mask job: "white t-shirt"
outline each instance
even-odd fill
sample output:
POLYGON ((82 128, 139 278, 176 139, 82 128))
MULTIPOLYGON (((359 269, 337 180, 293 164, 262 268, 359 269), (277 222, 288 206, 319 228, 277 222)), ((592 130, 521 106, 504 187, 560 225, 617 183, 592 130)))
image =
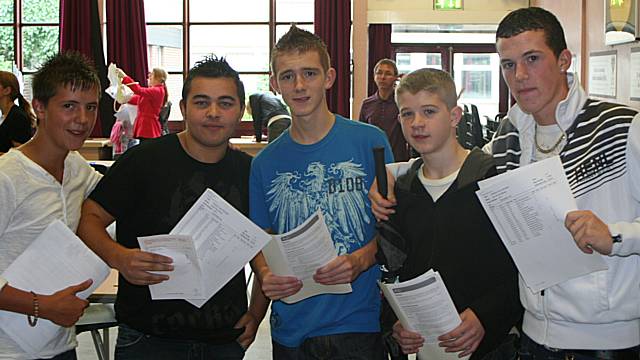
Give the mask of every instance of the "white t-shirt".
MULTIPOLYGON (((12 149, 0 158, 0 198, 2 202, 0 209, 0 274, 6 269, 53 220, 62 220, 74 233, 79 223, 82 203, 93 189, 101 177, 78 152, 70 152, 65 161, 62 185, 49 173, 18 150, 12 149)), ((38 354, 27 354, 0 329, 0 359, 18 359, 49 358, 74 348, 77 344, 74 327, 66 329, 63 336, 51 342, 38 354)))
POLYGON ((443 178, 439 179, 429 179, 424 176, 423 170, 424 164, 418 169, 418 177, 428 193, 430 194, 434 202, 438 200, 440 196, 442 196, 455 180, 459 173, 460 169, 456 170, 455 172, 443 178))

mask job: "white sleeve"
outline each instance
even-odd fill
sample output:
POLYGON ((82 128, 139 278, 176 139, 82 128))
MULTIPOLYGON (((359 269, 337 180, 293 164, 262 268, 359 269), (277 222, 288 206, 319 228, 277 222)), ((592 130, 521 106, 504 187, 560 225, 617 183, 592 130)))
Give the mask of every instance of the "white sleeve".
POLYGON ((7 280, 0 276, 0 292, 7 283, 7 280))
POLYGON ((627 169, 629 173, 628 177, 631 182, 630 186, 631 190, 631 196, 636 203, 637 214, 633 215, 637 217, 631 222, 620 222, 608 224, 610 232, 614 235, 622 235, 622 242, 613 244, 612 255, 627 256, 627 255, 636 254, 640 255, 640 114, 637 114, 632 123, 629 132, 629 136, 627 146, 627 169))
POLYGON ((404 174, 410 169, 413 162, 417 160, 419 158, 413 158, 405 162, 398 162, 387 164, 386 165, 387 170, 389 170, 395 179, 404 174))

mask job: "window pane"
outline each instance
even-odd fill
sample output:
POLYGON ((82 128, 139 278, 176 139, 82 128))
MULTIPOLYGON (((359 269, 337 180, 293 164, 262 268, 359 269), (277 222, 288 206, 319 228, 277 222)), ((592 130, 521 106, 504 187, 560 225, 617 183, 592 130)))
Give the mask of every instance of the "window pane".
POLYGON ((403 73, 405 74, 421 68, 429 68, 442 69, 442 61, 440 53, 428 53, 413 52, 409 53, 396 53, 396 61, 399 73, 403 73))
POLYGON ((276 22, 314 22, 314 0, 276 0, 276 22))
POLYGON ((27 23, 59 23, 59 0, 23 0, 23 7, 22 12, 23 21, 27 23))
POLYGON ((237 71, 268 71, 269 53, 268 44, 269 42, 268 37, 269 33, 267 25, 201 25, 199 26, 191 26, 191 40, 190 55, 191 67, 198 61, 204 58, 206 55, 213 54, 226 57, 230 65, 237 71), (228 35, 233 33, 233 37, 228 35))
MULTIPOLYGON (((269 91, 269 76, 266 74, 252 75, 254 74, 241 74, 240 77, 243 84, 245 88, 245 102, 248 101, 250 95, 256 93, 269 91)), ((246 110, 242 120, 252 120, 251 116, 246 110)))
POLYGON ((168 120, 182 120, 182 117, 179 105, 181 98, 181 94, 183 82, 183 74, 169 74, 166 84, 168 89, 169 96, 168 99, 172 103, 170 115, 168 120))
POLYGON ((59 30, 58 26, 33 26, 23 28, 23 48, 24 62, 23 70, 28 71, 34 71, 51 56, 58 52, 58 36, 59 30))
POLYGON ((0 70, 11 71, 12 65, 15 61, 14 52, 14 43, 13 28, 10 26, 4 26, 0 28, 0 70))
POLYGON ((182 22, 183 12, 183 0, 144 0, 145 20, 147 22, 182 22))
POLYGON ((453 63, 454 75, 454 79, 458 92, 463 91, 460 100, 461 103, 476 105, 482 121, 484 122, 484 115, 492 119, 498 113, 499 107, 499 78, 500 74, 499 65, 499 57, 497 53, 454 53, 453 63))
POLYGON ((269 19, 269 0, 235 0, 222 2, 207 0, 190 0, 190 21, 199 22, 267 22, 269 19))
POLYGON ((14 6, 14 1, 12 0, 0 0, 0 23, 11 23, 13 22, 14 6))
MULTIPOLYGON (((276 41, 277 41, 290 29, 291 25, 287 24, 288 25, 277 25, 276 28, 276 41)), ((297 28, 303 29, 312 33, 314 33, 314 25, 312 24, 300 25, 302 24, 296 24, 297 28)))
POLYGON ((147 26, 146 30, 147 34, 148 66, 150 70, 155 67, 159 67, 169 71, 182 71, 183 55, 182 34, 182 26, 173 25, 163 26, 147 26))

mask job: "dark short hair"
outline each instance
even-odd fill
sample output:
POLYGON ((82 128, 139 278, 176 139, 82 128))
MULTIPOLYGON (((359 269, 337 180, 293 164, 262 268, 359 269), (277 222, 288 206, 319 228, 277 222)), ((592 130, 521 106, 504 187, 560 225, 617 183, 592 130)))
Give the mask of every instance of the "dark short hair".
POLYGON ((501 38, 509 38, 520 34, 527 31, 533 31, 540 30, 544 31, 546 44, 554 53, 557 58, 563 50, 567 49, 567 46, 563 29, 557 18, 550 12, 544 9, 537 7, 530 7, 515 10, 511 12, 505 17, 501 21, 496 32, 496 42, 501 38))
POLYGON ((394 71, 394 75, 398 77, 399 72, 397 67, 396 62, 391 59, 387 58, 383 58, 376 63, 373 70, 374 70, 374 75, 380 65, 387 65, 392 67, 394 71))
POLYGON ((73 51, 67 51, 51 56, 46 61, 34 75, 32 83, 33 96, 33 100, 37 100, 46 105, 51 98, 55 95, 60 87, 67 87, 74 91, 84 91, 95 89, 99 99, 101 95, 101 88, 100 81, 94 66, 90 60, 79 52, 73 51))
POLYGON ((330 68, 330 57, 325 43, 315 34, 299 28, 294 23, 290 28, 277 42, 272 50, 271 61, 271 69, 274 74, 276 73, 275 64, 278 57, 285 53, 293 52, 300 53, 305 53, 309 51, 315 51, 319 56, 322 67, 325 72, 330 68))
POLYGON ((214 78, 228 78, 234 81, 237 89, 237 94, 242 108, 244 106, 245 98, 245 89, 237 71, 230 66, 224 57, 218 57, 214 55, 210 55, 199 61, 189 70, 182 89, 182 98, 185 102, 191 90, 192 81, 197 77, 214 78))

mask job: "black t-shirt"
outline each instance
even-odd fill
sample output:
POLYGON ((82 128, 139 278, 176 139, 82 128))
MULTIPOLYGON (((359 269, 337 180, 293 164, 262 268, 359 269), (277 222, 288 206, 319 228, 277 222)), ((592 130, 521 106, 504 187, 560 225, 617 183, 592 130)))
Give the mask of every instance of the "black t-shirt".
POLYGON ((26 143, 31 138, 32 134, 31 122, 24 110, 17 106, 13 106, 2 123, 0 125, 0 152, 8 152, 13 146, 12 141, 20 143, 26 143))
MULTIPOLYGON (((168 233, 208 187, 212 189, 245 215, 248 215, 248 186, 251 157, 245 153, 229 149, 222 160, 214 164, 201 163, 188 155, 183 149, 176 135, 168 135, 161 138, 150 140, 127 151, 111 168, 99 183, 89 197, 98 203, 117 220, 117 242, 128 248, 139 248, 137 237, 168 233)), ((205 304, 200 309, 184 300, 166 300, 152 301, 148 287, 133 285, 120 276, 118 292, 115 308, 118 321, 147 334, 168 338, 197 340, 219 344, 230 343, 242 332, 232 327, 247 310, 247 300, 244 270, 242 270, 205 304)), ((203 274, 203 276, 216 276, 216 274, 203 274)))

